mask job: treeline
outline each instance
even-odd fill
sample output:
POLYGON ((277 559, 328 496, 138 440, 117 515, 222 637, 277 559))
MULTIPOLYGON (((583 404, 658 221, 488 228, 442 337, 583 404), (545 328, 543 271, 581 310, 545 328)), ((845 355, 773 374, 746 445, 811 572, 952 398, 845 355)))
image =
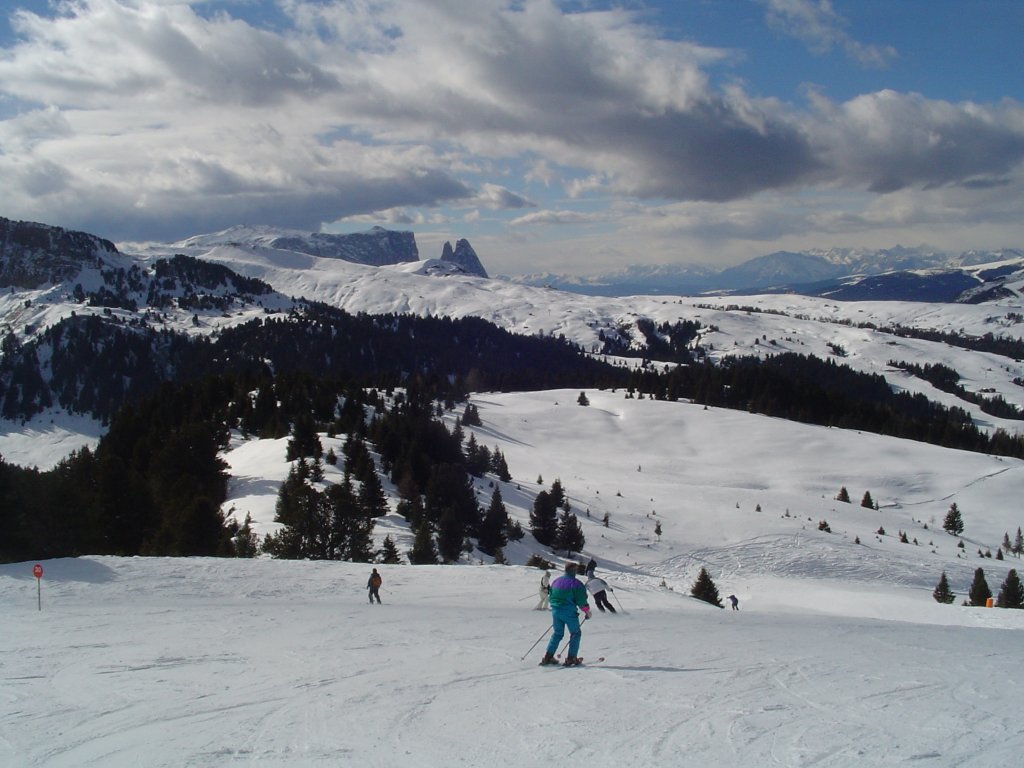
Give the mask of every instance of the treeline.
POLYGON ((524 536, 521 527, 509 519, 496 486, 486 510, 479 506, 471 477, 492 473, 499 479, 511 479, 503 454, 465 438, 459 422, 449 431, 438 417, 456 402, 436 400, 437 382, 413 376, 401 392, 368 389, 357 382, 298 374, 272 375, 267 369, 258 373, 216 377, 189 384, 163 386, 158 393, 118 412, 94 452, 84 448, 47 472, 0 463, 0 561, 88 554, 252 556, 260 546, 247 526, 225 521, 220 509, 226 499, 227 477, 219 452, 227 446, 231 430, 262 439, 291 436, 286 455, 294 464, 278 495, 277 516, 283 531, 261 543, 267 553, 286 558, 400 561, 398 551, 376 552, 372 547, 373 521, 389 511, 370 448, 380 454, 380 471, 390 476, 400 494, 398 509, 417 533, 417 546, 407 554, 411 562, 452 562, 476 546, 497 559, 507 542, 524 536), (340 457, 323 453, 318 434, 345 435, 343 482, 323 483, 323 460, 336 463, 340 457))
POLYGON ((154 393, 164 382, 189 382, 228 371, 253 374, 269 365, 278 373, 314 372, 325 377, 357 377, 370 386, 397 386, 413 376, 428 377, 458 396, 480 389, 508 391, 584 386, 614 386, 625 382, 625 372, 586 356, 563 338, 515 335, 481 319, 426 318, 408 315, 355 315, 321 304, 302 305, 286 315, 264 317, 205 338, 151 328, 143 319, 126 323, 113 317, 75 316, 51 327, 30 342, 19 344, 11 333, 0 342, 0 416, 10 420, 27 419, 53 406, 110 420, 122 406, 154 393))
POLYGON ((1009 419, 1024 420, 1024 412, 998 395, 988 397, 982 394, 968 391, 959 382, 961 377, 958 371, 941 363, 920 365, 908 362, 891 360, 888 364, 907 372, 930 383, 941 391, 952 394, 965 401, 977 405, 983 412, 996 417, 1009 419))
POLYGON ((658 399, 673 400, 688 398, 705 405, 745 410, 807 423, 861 430, 961 449, 1024 458, 1024 438, 999 430, 989 435, 978 429, 964 409, 934 403, 921 394, 894 392, 881 375, 861 373, 834 361, 786 352, 763 360, 756 357, 729 358, 716 365, 704 363, 681 366, 668 371, 643 370, 634 372, 630 384, 632 390, 658 399))

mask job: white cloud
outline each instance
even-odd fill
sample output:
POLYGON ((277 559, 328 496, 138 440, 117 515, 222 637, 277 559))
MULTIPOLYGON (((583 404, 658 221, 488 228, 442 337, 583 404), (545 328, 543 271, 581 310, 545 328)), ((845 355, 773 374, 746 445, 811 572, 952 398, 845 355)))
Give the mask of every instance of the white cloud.
MULTIPOLYGON (((280 1, 288 26, 275 30, 242 20, 248 5, 142 0, 77 0, 52 17, 15 12, 18 42, 0 55, 0 95, 29 106, 0 124, 0 158, 6 215, 77 226, 114 238, 179 237, 244 221, 308 229, 340 220, 406 225, 446 221, 439 209, 469 209, 465 220, 480 223, 479 212, 539 208, 511 221, 519 237, 533 225, 611 221, 623 228, 622 252, 644 235, 631 224, 655 222, 697 242, 766 242, 773 237, 889 225, 877 212, 899 198, 906 222, 944 214, 947 221, 1007 220, 1004 200, 1023 185, 1024 107, 1012 101, 996 104, 955 103, 885 90, 834 103, 812 92, 807 107, 751 96, 740 86, 716 87, 708 74, 732 53, 670 38, 629 10, 563 12, 554 0, 412 0, 280 1), (539 197, 559 193, 590 204, 586 213, 562 210, 563 202, 539 197), (836 203, 833 211, 807 205, 807 194, 836 203), (645 204, 628 216, 622 201, 645 204)), ((862 59, 891 60, 888 52, 855 42, 829 2, 763 0, 773 20, 817 50, 839 48, 862 59)))
POLYGON ((830 0, 756 0, 767 8, 767 18, 770 24, 805 43, 814 52, 820 54, 826 53, 835 48, 843 50, 845 54, 865 67, 884 68, 898 57, 898 52, 892 46, 860 43, 846 32, 847 21, 835 11, 830 0))

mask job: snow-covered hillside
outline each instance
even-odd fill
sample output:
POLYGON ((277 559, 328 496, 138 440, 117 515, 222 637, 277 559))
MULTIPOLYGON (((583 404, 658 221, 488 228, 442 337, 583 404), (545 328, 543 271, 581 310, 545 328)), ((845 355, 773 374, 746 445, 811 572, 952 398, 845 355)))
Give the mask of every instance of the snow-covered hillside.
MULTIPOLYGON (((500 487, 510 514, 525 523, 535 492, 561 479, 601 575, 612 584, 618 615, 600 614, 584 625, 583 669, 537 668, 549 619, 534 608, 540 571, 522 565, 531 552, 545 552, 528 538, 506 550, 513 566, 494 565, 477 553, 458 566, 383 566, 383 606, 367 605, 365 585, 371 566, 350 563, 93 557, 45 562, 40 612, 30 562, 0 566, 4 671, 0 687, 0 763, 15 766, 392 766, 545 766, 570 760, 598 768, 756 765, 887 766, 907 763, 946 766, 1011 766, 1024 747, 1018 719, 1024 700, 1018 673, 1024 612, 960 606, 974 569, 982 566, 994 592, 1018 559, 979 558, 1020 525, 1024 462, 680 403, 627 399, 622 392, 587 391, 590 406, 577 405, 577 391, 474 395, 483 424, 472 429, 480 444, 501 448, 514 478, 500 487), (707 566, 722 595, 738 595, 740 611, 719 610, 687 596, 697 570, 707 566), (964 549, 939 526, 954 501, 965 519, 964 549), (959 598, 954 605, 938 605, 930 592, 944 570, 959 598), (857 504, 865 490, 879 503, 877 511, 857 504), (854 503, 834 500, 844 486, 854 503)), ((284 441, 237 440, 226 454, 232 477, 228 507, 270 530, 277 484, 287 471, 284 441)), ((375 532, 411 544, 403 519, 392 513, 375 532)), ((479 482, 483 504, 490 496, 492 478, 479 482)))
MULTIPOLYGON (((1024 320, 1020 298, 1008 298, 976 305, 911 302, 843 302, 796 295, 775 295, 732 297, 596 297, 430 270, 431 260, 374 268, 280 250, 236 245, 218 245, 209 249, 205 244, 186 249, 189 255, 224 264, 243 274, 269 282, 280 294, 318 300, 353 312, 396 313, 455 317, 478 316, 518 334, 562 335, 589 351, 599 349, 601 334, 615 334, 623 329, 637 339, 636 320, 645 317, 659 324, 698 320, 704 328, 699 342, 717 359, 730 355, 768 355, 789 351, 826 358, 844 350, 843 363, 857 370, 884 375, 897 388, 923 393, 931 400, 968 409, 980 427, 1018 433, 1022 423, 994 418, 972 406, 888 365, 893 360, 922 364, 942 363, 960 372, 966 390, 1000 395, 1009 402, 1024 408, 1024 388, 1013 381, 1024 378, 1024 361, 954 348, 944 343, 903 338, 864 327, 891 328, 895 326, 980 337, 989 334, 1024 339, 1024 320)), ((165 256, 185 246, 181 243, 170 246, 148 245, 144 258, 165 256)), ((209 324, 237 322, 234 318, 209 318, 209 324)))

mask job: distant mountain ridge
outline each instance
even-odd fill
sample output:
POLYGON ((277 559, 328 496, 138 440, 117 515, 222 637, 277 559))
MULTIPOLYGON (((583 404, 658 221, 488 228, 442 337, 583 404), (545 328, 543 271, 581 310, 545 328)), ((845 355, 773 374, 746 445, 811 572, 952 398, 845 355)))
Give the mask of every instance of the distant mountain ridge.
MULTIPOLYGON (((336 259, 362 265, 378 267, 419 262, 421 257, 414 233, 410 231, 395 231, 376 226, 365 232, 338 234, 279 229, 270 227, 238 225, 219 232, 193 236, 172 244, 159 246, 165 251, 177 248, 190 251, 226 246, 265 248, 302 253, 319 258, 336 259)), ((457 267, 466 274, 487 277, 487 273, 468 239, 458 239, 454 250, 448 241, 444 246, 439 260, 457 267)), ((142 250, 152 250, 156 244, 144 244, 142 250)), ((133 243, 124 246, 131 250, 133 243)))
POLYGON ((541 273, 507 278, 520 284, 549 287, 581 294, 603 296, 650 295, 693 295, 731 293, 790 293, 847 300, 976 301, 990 288, 986 283, 993 275, 972 268, 981 265, 1000 263, 1007 265, 1001 281, 1013 272, 1024 272, 1024 249, 947 253, 923 247, 911 248, 898 246, 891 249, 865 250, 842 248, 796 252, 780 251, 753 258, 741 264, 718 271, 703 267, 667 265, 628 268, 598 275, 576 276, 541 273))

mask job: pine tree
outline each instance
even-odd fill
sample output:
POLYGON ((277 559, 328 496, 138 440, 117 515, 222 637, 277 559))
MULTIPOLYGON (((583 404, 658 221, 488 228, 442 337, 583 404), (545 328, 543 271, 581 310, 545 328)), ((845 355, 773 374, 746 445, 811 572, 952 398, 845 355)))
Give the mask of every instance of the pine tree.
POLYGON ((491 455, 491 469, 502 482, 509 482, 511 479, 511 475, 505 458, 498 448, 495 448, 491 455))
POLYGON ((331 486, 325 493, 331 513, 332 541, 336 558, 356 562, 370 562, 373 554, 373 543, 372 534, 375 523, 374 519, 354 489, 350 475, 347 471, 341 483, 331 486))
POLYGON ((1012 551, 1019 559, 1024 549, 1024 537, 1022 537, 1022 532, 1021 527, 1018 527, 1014 541, 1012 551))
POLYGON ((955 599, 955 594, 951 591, 945 571, 943 571, 936 587, 933 592, 933 596, 936 601, 940 603, 947 604, 953 603, 955 599))
POLYGON ((574 552, 580 552, 585 545, 585 537, 575 514, 564 512, 559 521, 557 533, 557 549, 565 552, 568 557, 574 552))
POLYGON ((373 518, 385 517, 389 511, 386 498, 380 481, 375 472, 370 472, 363 478, 359 491, 359 501, 366 516, 373 518))
POLYGON ((461 418, 461 423, 470 426, 481 426, 482 422, 480 418, 477 406, 468 403, 461 418))
POLYGON ((322 453, 322 447, 312 417, 305 413, 296 418, 293 430, 292 436, 287 445, 286 458, 289 462, 302 457, 319 458, 322 453))
POLYGON ((869 490, 865 492, 862 498, 861 505, 862 507, 867 508, 874 509, 875 505, 869 490))
POLYGON ((454 508, 448 507, 442 513, 438 525, 437 548, 438 554, 443 563, 456 563, 462 554, 465 537, 465 528, 454 508))
POLYGON ((691 589, 691 595, 699 599, 721 608, 722 606, 720 597, 716 586, 705 568, 702 567, 694 584, 691 589))
POLYGON ((964 529, 964 525, 961 514, 956 503, 952 503, 945 517, 942 528, 951 534, 956 535, 963 533, 964 529))
POLYGON ((842 486, 835 500, 846 503, 850 503, 850 497, 848 492, 845 486, 842 486))
POLYGON ((425 564, 436 564, 438 560, 437 551, 435 547, 429 522, 424 516, 417 527, 412 549, 408 553, 409 562, 414 565, 425 564))
POLYGON ((397 548, 390 534, 385 536, 381 549, 378 553, 378 562, 385 564, 401 564, 402 560, 397 548))
POLYGON ((514 520, 510 518, 506 531, 506 536, 509 541, 519 541, 523 539, 525 535, 525 533, 521 525, 518 520, 514 520))
POLYGON ((247 513, 244 522, 237 530, 232 539, 233 553, 235 557, 246 558, 254 558, 258 554, 259 548, 258 538, 252 528, 252 521, 251 514, 247 513))
POLYGON ((1003 608, 1020 609, 1024 608, 1024 589, 1015 569, 1011 569, 1008 573, 1006 578, 1001 586, 999 595, 997 599, 997 605, 1003 608))
POLYGON ((581 391, 579 396, 577 400, 577 403, 582 406, 589 406, 590 404, 589 400, 587 397, 585 392, 581 391))
POLYGON ((556 479, 551 486, 550 494, 552 501, 556 508, 560 508, 565 511, 569 511, 567 507, 567 502, 563 487, 561 483, 560 479, 556 479))
POLYGON ((530 522, 531 532, 538 543, 544 546, 555 546, 558 526, 557 507, 548 491, 541 491, 536 498, 530 516, 530 522))
POLYGON ((481 525, 478 545, 481 551, 492 556, 508 543, 507 532, 509 521, 507 511, 500 492, 500 488, 496 486, 492 494, 490 503, 481 525))
POLYGON ((986 601, 993 596, 984 576, 984 572, 982 568, 977 568, 974 577, 968 596, 970 606, 982 607, 986 606, 986 601))

